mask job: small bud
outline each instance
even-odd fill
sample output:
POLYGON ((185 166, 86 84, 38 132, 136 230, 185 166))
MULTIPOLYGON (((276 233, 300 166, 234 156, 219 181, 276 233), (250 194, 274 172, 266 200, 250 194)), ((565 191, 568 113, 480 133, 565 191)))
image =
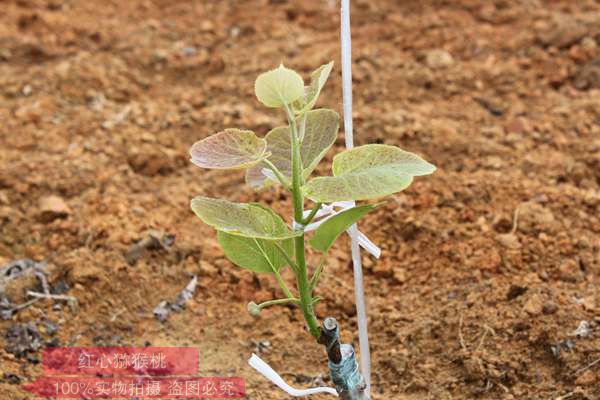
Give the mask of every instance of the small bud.
POLYGON ((257 316, 260 314, 261 308, 254 302, 249 302, 247 306, 247 309, 251 316, 257 316))

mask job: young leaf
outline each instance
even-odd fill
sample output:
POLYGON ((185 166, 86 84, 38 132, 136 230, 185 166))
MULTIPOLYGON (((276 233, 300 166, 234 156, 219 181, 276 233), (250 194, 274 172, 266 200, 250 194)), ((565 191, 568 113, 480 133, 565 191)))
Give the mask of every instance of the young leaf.
POLYGON ((246 168, 256 164, 264 158, 267 145, 265 139, 259 138, 251 131, 235 129, 226 129, 225 131, 215 134, 195 143, 190 150, 191 160, 193 163, 203 168, 222 169, 233 169, 246 168))
MULTIPOLYGON (((339 127, 339 116, 335 111, 327 109, 319 109, 307 112, 304 136, 301 146, 301 153, 305 179, 309 176, 336 140, 339 127)), ((284 177, 291 179, 291 138, 288 126, 275 128, 265 136, 267 143, 267 150, 270 154, 267 159, 275 165, 282 173, 284 177)), ((246 171, 246 180, 249 185, 255 188, 261 187, 267 183, 274 183, 261 172, 266 166, 260 163, 246 171)))
POLYGON ((322 89, 324 86, 330 74, 333 67, 333 61, 329 63, 321 66, 311 74, 311 81, 310 85, 305 88, 305 92, 304 101, 301 105, 300 109, 296 111, 297 114, 301 114, 310 110, 314 107, 322 89))
POLYGON ((415 154, 403 150, 395 146, 380 144, 370 144, 357 147, 343 152, 334 157, 333 164, 333 174, 337 176, 355 171, 360 171, 379 166, 394 166, 399 168, 402 172, 412 176, 421 176, 433 173, 437 169, 434 165, 427 162, 415 154))
POLYGON ((314 235, 309 241, 310 245, 317 250, 326 253, 338 237, 361 218, 369 212, 376 208, 378 205, 363 205, 361 206, 357 206, 342 212, 327 220, 317 228, 314 235))
POLYGON ((397 147, 387 145, 373 144, 358 147, 348 150, 335 156, 333 162, 333 177, 320 177, 312 179, 302 188, 305 196, 316 202, 327 202, 357 200, 366 200, 399 192, 409 186, 414 176, 418 176, 430 174, 436 170, 435 166, 425 161, 415 154, 404 151, 397 147))
POLYGON ((296 72, 285 67, 281 64, 278 68, 259 75, 255 82, 255 93, 259 101, 268 107, 274 108, 278 108, 282 107, 286 104, 291 104, 300 98, 304 95, 304 83, 302 77, 296 72))
MULTIPOLYGON (((217 237, 220 244, 229 260, 240 267, 256 272, 267 273, 272 273, 287 265, 287 261, 276 246, 275 241, 269 240, 250 238, 237 235, 233 235, 222 231, 218 231, 217 237)), ((293 240, 287 239, 278 241, 283 250, 293 259, 293 240)))
POLYGON ((221 231, 232 234, 252 238, 259 238, 269 240, 279 240, 291 238, 300 235, 300 232, 294 232, 290 230, 280 216, 271 210, 258 204, 235 203, 220 199, 215 199, 199 196, 193 199, 191 203, 191 208, 203 222, 221 231))

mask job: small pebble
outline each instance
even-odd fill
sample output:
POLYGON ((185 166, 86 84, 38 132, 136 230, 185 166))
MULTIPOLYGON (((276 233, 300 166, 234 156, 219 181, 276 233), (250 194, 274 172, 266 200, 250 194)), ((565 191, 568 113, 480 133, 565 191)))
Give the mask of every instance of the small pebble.
POLYGON ((426 65, 433 69, 440 69, 449 67, 454 64, 454 60, 451 54, 445 50, 439 49, 429 50, 425 55, 425 61, 426 65))

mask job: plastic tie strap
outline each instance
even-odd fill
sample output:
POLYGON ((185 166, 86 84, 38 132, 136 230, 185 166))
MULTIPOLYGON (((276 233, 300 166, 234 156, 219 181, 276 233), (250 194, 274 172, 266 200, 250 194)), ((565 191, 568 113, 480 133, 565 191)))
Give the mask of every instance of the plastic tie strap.
POLYGON ((294 388, 287 384, 280 375, 276 372, 265 362, 258 356, 256 354, 252 354, 252 356, 247 363, 251 366, 266 378, 291 396, 298 397, 306 396, 323 393, 331 394, 337 397, 338 395, 337 391, 333 388, 329 387, 320 387, 305 389, 300 389, 294 388))
MULTIPOLYGON (((323 204, 320 209, 315 215, 314 220, 318 220, 316 222, 312 222, 307 225, 303 225, 294 220, 293 229, 303 228, 304 232, 312 231, 316 229, 327 220, 339 213, 355 206, 354 202, 348 201, 342 201, 340 202, 336 202, 329 204, 323 204)), ((357 240, 359 245, 372 255, 378 259, 381 255, 381 249, 371 241, 365 234, 358 230, 357 231, 357 240)), ((306 218, 310 214, 310 210, 305 210, 302 217, 306 218)), ((346 231, 350 235, 352 227, 346 231)))

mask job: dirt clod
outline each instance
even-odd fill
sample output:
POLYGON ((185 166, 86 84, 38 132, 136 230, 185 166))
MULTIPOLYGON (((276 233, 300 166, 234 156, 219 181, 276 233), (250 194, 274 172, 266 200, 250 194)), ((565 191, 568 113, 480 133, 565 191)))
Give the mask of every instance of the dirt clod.
POLYGON ((577 385, 587 386, 595 384, 598 380, 597 375, 594 371, 590 370, 583 372, 580 376, 579 375, 575 381, 577 385))
POLYGON ((509 301, 514 299, 526 293, 528 289, 527 288, 527 287, 516 285, 511 285, 507 293, 506 297, 509 301))
POLYGON ((518 238, 515 234, 511 233, 507 233, 509 234, 501 234, 497 235, 496 239, 505 247, 509 249, 519 249, 521 246, 520 242, 518 238))
POLYGON ((126 260, 130 265, 134 265, 147 251, 163 249, 164 250, 169 251, 175 242, 175 235, 155 230, 151 230, 144 233, 142 239, 128 248, 124 255, 126 260))
POLYGON ((543 306, 543 313, 547 315, 553 314, 557 312, 559 307, 558 306, 555 302, 548 301, 550 302, 545 302, 543 306))
POLYGON ((148 176, 154 176, 160 174, 167 174, 175 170, 175 162, 166 152, 154 149, 150 149, 147 151, 131 154, 128 159, 129 164, 133 170, 137 173, 148 176))
POLYGON ((68 217, 71 212, 70 208, 68 206, 62 198, 58 196, 53 195, 51 196, 46 196, 41 198, 39 202, 38 217, 40 221, 46 223, 54 221, 56 219, 60 219, 68 217))
POLYGON ((434 50, 427 51, 424 56, 426 65, 433 69, 441 69, 449 67, 454 64, 454 60, 451 54, 445 50, 439 49, 432 49, 434 50))
POLYGON ((575 78, 574 85, 579 89, 585 90, 586 89, 596 89, 600 88, 600 59, 597 59, 583 66, 580 71, 575 78))
POLYGON ((534 294, 528 299, 523 308, 525 312, 527 312, 529 315, 534 316, 540 315, 543 311, 543 303, 540 296, 536 294, 534 294))

